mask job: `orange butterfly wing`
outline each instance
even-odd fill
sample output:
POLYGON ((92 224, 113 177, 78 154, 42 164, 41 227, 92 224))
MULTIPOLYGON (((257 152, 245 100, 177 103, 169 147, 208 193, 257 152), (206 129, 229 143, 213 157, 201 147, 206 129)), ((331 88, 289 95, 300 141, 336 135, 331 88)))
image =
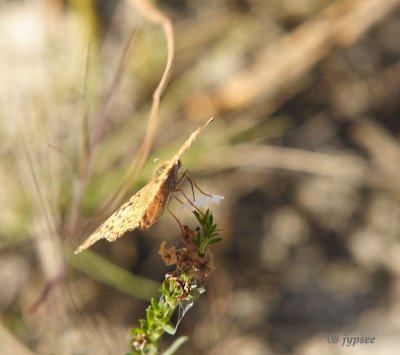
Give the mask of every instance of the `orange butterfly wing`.
POLYGON ((93 245, 97 241, 104 238, 111 242, 122 236, 128 231, 132 231, 137 228, 142 229, 147 229, 152 225, 163 212, 170 198, 170 193, 174 191, 177 180, 178 170, 177 164, 180 157, 190 146, 201 132, 213 119, 212 117, 206 124, 197 128, 185 142, 171 160, 168 161, 160 174, 141 189, 119 208, 93 233, 75 250, 75 254, 77 254, 93 245))
POLYGON ((143 220, 143 217, 146 210, 151 203, 158 191, 160 183, 154 183, 152 180, 134 195, 120 207, 102 224, 75 250, 75 254, 77 254, 93 245, 97 241, 104 238, 109 241, 113 241, 122 236, 126 232, 140 227, 143 220))

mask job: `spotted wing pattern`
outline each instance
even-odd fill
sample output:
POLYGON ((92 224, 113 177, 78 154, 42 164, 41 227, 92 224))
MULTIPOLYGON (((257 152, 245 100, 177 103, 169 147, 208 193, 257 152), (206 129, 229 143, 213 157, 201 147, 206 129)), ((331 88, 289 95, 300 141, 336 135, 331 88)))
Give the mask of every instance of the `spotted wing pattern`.
POLYGON ((213 119, 212 118, 203 125, 197 128, 185 142, 171 160, 168 161, 159 175, 157 176, 141 189, 119 208, 92 234, 75 250, 75 255, 91 246, 100 239, 104 238, 111 242, 122 236, 128 231, 132 231, 137 228, 142 229, 147 229, 154 223, 163 212, 170 198, 171 192, 174 191, 179 168, 178 162, 182 154, 186 151, 201 132, 213 119))
POLYGON ((98 227, 96 231, 92 234, 75 250, 75 254, 77 254, 93 245, 94 243, 103 238, 107 239, 109 241, 113 241, 122 236, 126 231, 135 229, 140 227, 146 210, 156 194, 157 194, 160 184, 153 181, 151 181, 134 195, 119 208, 102 224, 98 227))

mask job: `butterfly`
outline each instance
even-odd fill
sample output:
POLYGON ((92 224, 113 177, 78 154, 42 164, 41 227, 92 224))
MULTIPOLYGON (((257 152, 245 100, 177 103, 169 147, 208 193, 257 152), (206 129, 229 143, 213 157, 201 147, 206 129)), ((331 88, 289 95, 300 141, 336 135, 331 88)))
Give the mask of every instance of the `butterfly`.
POLYGON ((181 155, 188 149, 197 137, 210 122, 214 121, 212 117, 204 125, 197 128, 182 145, 179 150, 173 157, 158 168, 152 180, 134 195, 120 207, 102 224, 73 252, 77 254, 88 248, 101 239, 105 239, 110 242, 114 241, 122 236, 128 231, 132 231, 136 229, 147 229, 155 223, 157 219, 161 216, 173 193, 177 188, 180 180, 179 171, 181 165, 180 160, 181 155))

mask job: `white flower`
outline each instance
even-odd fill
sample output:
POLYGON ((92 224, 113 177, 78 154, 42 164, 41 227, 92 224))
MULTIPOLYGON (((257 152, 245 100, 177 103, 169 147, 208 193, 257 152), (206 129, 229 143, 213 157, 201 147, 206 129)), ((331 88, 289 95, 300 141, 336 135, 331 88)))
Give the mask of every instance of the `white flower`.
POLYGON ((212 203, 219 204, 222 199, 223 201, 224 197, 225 196, 217 195, 201 195, 201 196, 194 199, 190 198, 188 202, 187 200, 180 208, 180 209, 184 208, 188 209, 193 210, 194 206, 198 207, 196 208, 201 208, 208 203, 212 203))

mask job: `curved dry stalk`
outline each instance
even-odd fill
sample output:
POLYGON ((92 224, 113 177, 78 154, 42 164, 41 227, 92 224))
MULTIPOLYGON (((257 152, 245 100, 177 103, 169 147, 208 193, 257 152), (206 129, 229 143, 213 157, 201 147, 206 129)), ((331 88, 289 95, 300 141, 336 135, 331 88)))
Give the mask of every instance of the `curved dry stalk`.
POLYGON ((161 25, 166 38, 167 48, 167 62, 163 74, 159 83, 153 94, 152 104, 146 131, 143 141, 129 167, 125 177, 112 196, 105 204, 110 207, 117 204, 125 195, 131 183, 146 161, 153 143, 157 126, 157 120, 162 96, 168 85, 170 78, 174 59, 175 47, 175 43, 172 23, 170 19, 150 3, 145 0, 128 0, 138 10, 150 21, 157 25, 161 25))
MULTIPOLYGON (((172 23, 170 19, 152 5, 146 1, 136 0, 130 0, 135 7, 151 22, 161 25, 165 34, 167 43, 167 62, 163 74, 159 83, 153 94, 153 99, 146 132, 142 143, 127 172, 126 176, 109 201, 105 202, 109 208, 113 201, 117 202, 120 201, 128 189, 129 184, 146 161, 153 143, 157 125, 157 121, 161 99, 169 82, 174 58, 175 47, 172 23)), ((66 235, 73 235, 77 225, 82 200, 85 188, 91 172, 91 168, 93 161, 93 153, 96 146, 103 138, 108 119, 108 114, 111 106, 111 102, 117 86, 120 81, 123 70, 126 64, 133 35, 129 41, 125 48, 114 79, 92 139, 89 143, 86 154, 82 154, 82 161, 85 161, 79 179, 74 201, 64 229, 66 235)))

